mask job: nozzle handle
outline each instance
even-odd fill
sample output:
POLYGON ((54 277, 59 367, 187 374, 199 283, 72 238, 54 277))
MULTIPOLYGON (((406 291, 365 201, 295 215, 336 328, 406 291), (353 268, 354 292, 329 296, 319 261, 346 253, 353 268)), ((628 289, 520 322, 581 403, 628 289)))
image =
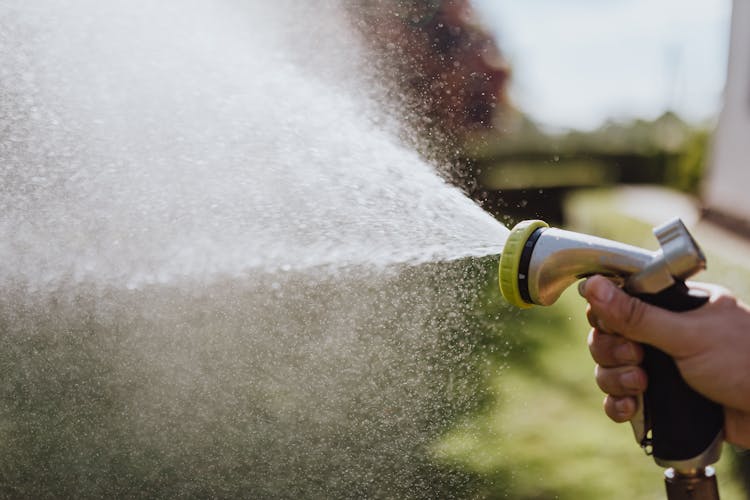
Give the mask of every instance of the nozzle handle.
MULTIPOLYGON (((704 397, 689 387, 682 377, 673 359, 663 352, 646 344, 643 366, 648 375, 648 388, 644 396, 644 410, 647 429, 651 429, 651 440, 641 445, 651 445, 655 462, 665 467, 673 467, 678 470, 703 468, 718 460, 722 440, 723 420, 723 410, 720 405, 704 397)), ((634 295, 647 303, 675 312, 683 312, 699 308, 708 301, 708 296, 701 291, 690 290, 682 280, 656 294, 640 294, 634 295)))

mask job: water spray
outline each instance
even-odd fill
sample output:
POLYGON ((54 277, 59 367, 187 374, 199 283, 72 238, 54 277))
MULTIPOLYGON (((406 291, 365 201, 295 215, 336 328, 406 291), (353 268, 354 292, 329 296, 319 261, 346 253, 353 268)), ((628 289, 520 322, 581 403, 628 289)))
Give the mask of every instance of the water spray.
MULTIPOLYGON (((681 220, 675 219, 653 229, 661 249, 652 251, 610 240, 550 227, 541 220, 522 221, 512 229, 500 258, 499 281, 502 294, 511 304, 521 308, 553 304, 567 287, 579 280, 597 274, 609 277, 630 294, 648 303, 671 311, 682 312, 698 308, 709 300, 706 294, 688 287, 685 280, 704 269, 706 261, 701 250, 681 220)), ((665 468, 666 495, 670 500, 719 498, 716 477, 711 465, 718 461, 723 440, 723 411, 721 406, 697 393, 684 382, 672 358, 652 346, 644 345, 644 368, 648 374, 649 382, 646 392, 639 397, 637 413, 631 421, 636 440, 648 455, 652 455, 656 463, 665 468)))

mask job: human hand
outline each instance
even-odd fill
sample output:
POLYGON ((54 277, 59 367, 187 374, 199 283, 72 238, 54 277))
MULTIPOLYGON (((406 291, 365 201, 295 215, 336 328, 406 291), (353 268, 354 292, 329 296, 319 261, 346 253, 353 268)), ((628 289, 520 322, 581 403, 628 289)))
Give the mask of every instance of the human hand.
POLYGON ((589 347, 596 364, 596 382, 607 395, 604 401, 604 412, 615 422, 625 422, 633 417, 637 409, 636 396, 646 390, 648 381, 647 374, 639 365, 643 359, 643 349, 640 343, 649 344, 663 351, 674 359, 686 383, 698 392, 725 407, 725 440, 746 448, 750 447, 750 308, 719 287, 712 285, 692 285, 710 292, 710 301, 699 309, 677 313, 654 307, 628 295, 603 276, 595 276, 588 279, 582 287, 582 294, 589 303, 586 316, 593 328, 589 336, 589 347))

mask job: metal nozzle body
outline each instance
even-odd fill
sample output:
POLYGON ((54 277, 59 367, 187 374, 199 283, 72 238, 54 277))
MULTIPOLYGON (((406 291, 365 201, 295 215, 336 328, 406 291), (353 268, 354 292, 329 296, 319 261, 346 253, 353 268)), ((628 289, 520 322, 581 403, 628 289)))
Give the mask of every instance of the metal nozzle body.
MULTIPOLYGON (((549 227, 541 221, 522 221, 511 231, 499 264, 501 291, 509 302, 522 308, 535 304, 547 306, 553 304, 568 287, 578 280, 596 274, 605 275, 616 281, 629 293, 645 300, 657 300, 651 304, 680 312, 703 304, 705 297, 688 298, 689 292, 683 281, 705 268, 705 257, 680 219, 674 219, 653 230, 661 248, 654 251, 584 234, 549 227), (687 295, 669 299, 670 290, 684 290, 687 295), (678 307, 669 300, 681 301, 678 307)), ((723 439, 721 428, 720 408, 687 387, 669 358, 659 358, 658 353, 650 355, 652 374, 660 377, 650 390, 652 394, 659 394, 662 402, 673 406, 682 404, 698 410, 688 419, 680 419, 681 424, 700 423, 705 433, 694 433, 696 439, 676 444, 671 440, 672 434, 663 432, 665 424, 661 424, 660 454, 664 452, 665 442, 669 451, 654 458, 659 465, 673 468, 680 473, 704 468, 718 460, 723 439), (711 439, 700 452, 693 454, 694 445, 701 446, 706 438, 711 439), (653 391, 667 389, 669 397, 664 397, 663 392, 653 391)), ((636 440, 645 449, 653 443, 649 433, 654 430, 654 416, 658 412, 645 410, 644 395, 639 395, 638 411, 631 421, 636 440)), ((664 415, 665 405, 652 405, 651 410, 659 407, 660 422, 668 422, 673 414, 664 415)))
POLYGON ((654 253, 637 247, 587 235, 550 227, 540 235, 534 247, 528 269, 528 286, 529 296, 534 303, 547 306, 553 304, 568 287, 581 278, 596 274, 600 274, 623 279, 644 269, 654 258, 654 253))
POLYGON ((596 274, 606 275, 621 282, 629 293, 655 293, 672 285, 676 279, 685 279, 705 268, 705 258, 682 222, 677 218, 653 230, 662 247, 658 250, 652 251, 615 241, 555 228, 544 229, 535 241, 527 269, 528 295, 532 302, 541 305, 550 305, 555 302, 566 288, 578 280, 596 274))

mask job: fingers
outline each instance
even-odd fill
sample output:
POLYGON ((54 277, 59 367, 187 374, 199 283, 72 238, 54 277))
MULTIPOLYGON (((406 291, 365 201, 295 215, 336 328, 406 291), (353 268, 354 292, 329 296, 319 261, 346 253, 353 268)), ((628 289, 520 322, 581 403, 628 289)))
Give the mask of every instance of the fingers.
POLYGON ((643 350, 642 346, 619 335, 606 333, 598 329, 591 329, 588 339, 589 349, 594 360, 597 364, 607 368, 612 367, 628 365, 637 365, 641 363, 643 359, 643 350))
POLYGON ((647 343, 673 355, 682 349, 683 339, 674 332, 687 333, 693 328, 688 315, 670 312, 647 304, 625 293, 607 279, 600 276, 593 276, 586 281, 582 291, 591 308, 587 314, 590 322, 594 322, 595 327, 603 331, 616 332, 634 341, 647 343))
POLYGON ((645 371, 638 367, 634 366, 624 366, 608 368, 597 365, 595 372, 597 384, 604 393, 617 397, 630 396, 635 396, 645 391, 647 386, 647 377, 645 371))
POLYGON ((620 397, 606 396, 603 404, 605 412, 609 418, 618 423, 629 421, 634 417, 637 409, 637 403, 634 397, 620 397))
POLYGON ((596 328, 591 330, 588 341, 590 350, 593 358, 597 363, 596 372, 596 381, 601 390, 607 394, 604 401, 604 411, 615 422, 625 422, 632 419, 637 409, 637 403, 634 397, 647 389, 647 377, 644 371, 638 366, 643 360, 643 350, 640 345, 619 335, 607 333, 596 328))

